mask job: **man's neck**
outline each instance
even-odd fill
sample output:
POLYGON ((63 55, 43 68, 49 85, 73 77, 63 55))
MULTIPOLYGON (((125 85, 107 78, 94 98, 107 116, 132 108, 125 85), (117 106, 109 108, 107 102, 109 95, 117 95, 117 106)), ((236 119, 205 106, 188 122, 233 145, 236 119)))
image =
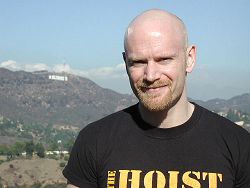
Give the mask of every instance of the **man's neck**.
POLYGON ((161 128, 168 128, 175 127, 184 123, 190 118, 194 110, 194 105, 189 102, 188 102, 187 98, 182 99, 184 98, 181 97, 179 101, 172 107, 163 111, 155 112, 149 111, 146 109, 141 105, 139 105, 139 109, 142 119, 146 122, 153 126, 161 128))

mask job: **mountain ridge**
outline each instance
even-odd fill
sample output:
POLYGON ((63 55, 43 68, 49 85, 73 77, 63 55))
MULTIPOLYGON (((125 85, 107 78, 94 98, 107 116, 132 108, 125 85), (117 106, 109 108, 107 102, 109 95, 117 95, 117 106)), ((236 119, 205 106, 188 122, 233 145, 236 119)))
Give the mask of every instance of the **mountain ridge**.
MULTIPOLYGON (((121 94, 110 89, 102 88, 94 82, 86 78, 66 73, 53 73, 46 71, 29 72, 21 71, 12 71, 4 68, 0 68, 0 87, 1 91, 0 96, 0 116, 29 123, 37 123, 45 125, 51 124, 59 126, 66 126, 64 125, 75 126, 81 128, 91 122, 136 103, 138 102, 134 95, 125 94, 121 94), (66 79, 64 80, 54 80, 49 78, 53 75, 66 79)), ((230 109, 237 110, 250 114, 250 93, 246 93, 231 98, 227 100, 223 99, 213 99, 206 101, 190 99, 190 100, 215 112, 226 112, 230 109)))
POLYGON ((14 72, 6 69, 0 68, 0 87, 1 91, 0 96, 0 116, 6 117, 12 119, 21 120, 27 123, 33 123, 71 125, 81 127, 90 122, 126 107, 136 102, 136 98, 131 95, 118 93, 109 89, 102 88, 89 79, 69 74, 60 74, 67 77, 69 81, 50 80, 49 76, 53 74, 49 72, 35 73, 20 71, 14 72))

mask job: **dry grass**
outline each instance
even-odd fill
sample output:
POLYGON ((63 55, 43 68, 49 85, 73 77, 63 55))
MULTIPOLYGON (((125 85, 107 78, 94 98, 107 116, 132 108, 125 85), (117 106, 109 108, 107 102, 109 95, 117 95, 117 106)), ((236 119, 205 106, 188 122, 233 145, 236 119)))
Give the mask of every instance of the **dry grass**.
POLYGON ((62 183, 66 183, 66 179, 63 177, 62 172, 63 167, 60 167, 60 160, 48 159, 20 159, 2 163, 0 166, 0 175, 2 179, 2 183, 9 186, 21 185, 25 184, 27 185, 31 185, 37 182, 44 184, 62 183))

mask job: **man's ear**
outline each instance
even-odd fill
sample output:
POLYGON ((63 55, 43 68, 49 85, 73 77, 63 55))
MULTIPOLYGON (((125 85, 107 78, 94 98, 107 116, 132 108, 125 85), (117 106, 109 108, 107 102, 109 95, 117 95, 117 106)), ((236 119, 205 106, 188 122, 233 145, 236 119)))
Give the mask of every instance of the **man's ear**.
POLYGON ((186 67, 186 71, 187 73, 191 73, 196 63, 196 47, 193 45, 191 45, 191 46, 187 48, 187 54, 186 67))
POLYGON ((124 62, 126 63, 126 53, 124 52, 122 52, 124 62))
POLYGON ((123 58, 124 61, 127 74, 129 74, 128 70, 127 63, 126 53, 124 52, 122 52, 123 58))

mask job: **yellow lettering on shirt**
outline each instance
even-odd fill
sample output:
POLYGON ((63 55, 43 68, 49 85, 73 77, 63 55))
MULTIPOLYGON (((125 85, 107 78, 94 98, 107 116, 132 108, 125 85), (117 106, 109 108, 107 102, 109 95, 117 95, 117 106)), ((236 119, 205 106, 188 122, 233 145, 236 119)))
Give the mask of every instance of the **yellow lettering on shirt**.
POLYGON ((179 171, 170 171, 164 172, 157 170, 146 171, 144 172, 141 170, 128 170, 125 169, 117 171, 108 171, 107 180, 107 188, 176 188, 180 187, 185 188, 218 188, 219 184, 223 183, 223 176, 221 173, 192 171, 181 172, 179 171), (203 186, 206 185, 206 187, 203 186))

